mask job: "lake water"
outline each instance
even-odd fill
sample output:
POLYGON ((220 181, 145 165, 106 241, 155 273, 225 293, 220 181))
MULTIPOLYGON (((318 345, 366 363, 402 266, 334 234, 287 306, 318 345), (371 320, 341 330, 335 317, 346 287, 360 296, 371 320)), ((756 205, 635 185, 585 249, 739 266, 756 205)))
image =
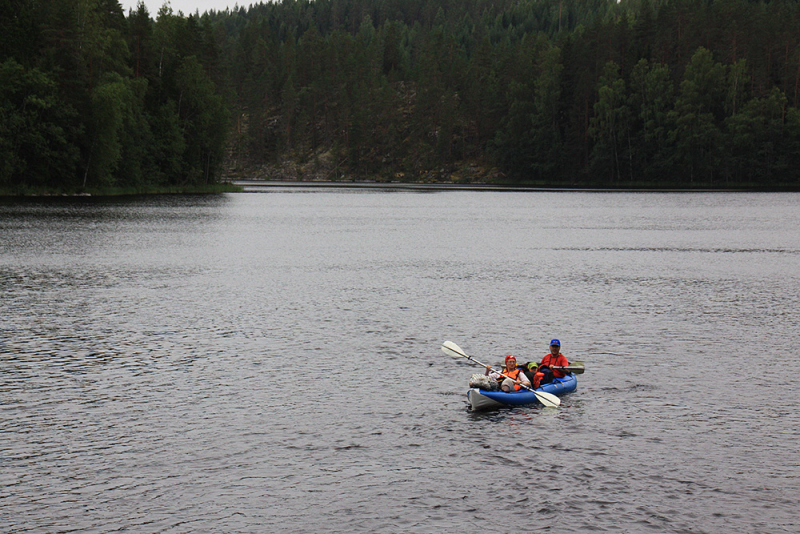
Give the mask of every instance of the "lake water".
POLYGON ((263 193, 0 203, 0 531, 7 532, 263 533, 268 532, 617 532, 768 533, 800 531, 798 332, 800 328, 800 194, 711 193, 427 192, 275 187, 263 193), (442 354, 441 343, 450 339, 479 360, 498 364, 509 351, 523 362, 542 358, 552 337, 561 338, 564 355, 587 365, 576 390, 555 410, 535 406, 483 413, 469 412, 465 398, 469 376, 481 368, 442 354))

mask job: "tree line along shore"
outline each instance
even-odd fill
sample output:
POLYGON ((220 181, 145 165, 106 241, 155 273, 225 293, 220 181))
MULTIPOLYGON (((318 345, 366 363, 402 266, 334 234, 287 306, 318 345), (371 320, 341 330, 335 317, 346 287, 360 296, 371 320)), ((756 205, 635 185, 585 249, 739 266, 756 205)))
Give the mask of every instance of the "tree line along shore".
POLYGON ((194 192, 227 190, 235 179, 445 183, 567 188, 800 190, 800 5, 797 1, 691 0, 293 0, 201 13, 176 13, 167 3, 153 14, 142 4, 125 13, 117 0, 6 0, 0 7, 0 194, 194 192))

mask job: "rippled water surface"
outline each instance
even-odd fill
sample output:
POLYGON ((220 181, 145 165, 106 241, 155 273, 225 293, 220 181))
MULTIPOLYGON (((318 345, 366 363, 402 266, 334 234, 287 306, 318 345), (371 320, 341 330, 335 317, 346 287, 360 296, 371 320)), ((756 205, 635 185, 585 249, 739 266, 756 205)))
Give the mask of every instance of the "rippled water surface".
POLYGON ((800 320, 800 194, 645 194, 361 191, 314 189, 271 189, 266 193, 0 204, 0 530, 10 532, 513 532, 799 532, 800 526, 798 331, 800 320), (561 337, 564 354, 587 365, 577 390, 557 409, 530 407, 476 414, 466 410, 467 381, 477 367, 445 356, 438 347, 449 338, 478 359, 498 364, 509 351, 523 362, 543 357, 550 337, 561 337))

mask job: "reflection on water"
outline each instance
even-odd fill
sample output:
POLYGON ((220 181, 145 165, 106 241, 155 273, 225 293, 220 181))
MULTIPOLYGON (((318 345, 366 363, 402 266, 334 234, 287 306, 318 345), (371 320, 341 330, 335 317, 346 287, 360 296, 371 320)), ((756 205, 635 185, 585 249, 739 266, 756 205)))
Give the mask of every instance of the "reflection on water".
POLYGON ((0 455, 0 521, 10 532, 108 531, 167 532, 392 532, 469 531, 508 532, 512 527, 497 517, 524 517, 520 530, 728 532, 732 523, 747 532, 797 531, 797 397, 797 331, 800 326, 800 194, 623 194, 455 192, 424 193, 357 190, 283 190, 266 193, 0 204, 0 455), (442 356, 440 342, 450 338, 481 360, 497 363, 509 351, 526 361, 544 356, 550 337, 562 338, 566 356, 587 362, 577 390, 557 411, 528 407, 477 415, 466 410, 465 388, 474 366, 442 356))

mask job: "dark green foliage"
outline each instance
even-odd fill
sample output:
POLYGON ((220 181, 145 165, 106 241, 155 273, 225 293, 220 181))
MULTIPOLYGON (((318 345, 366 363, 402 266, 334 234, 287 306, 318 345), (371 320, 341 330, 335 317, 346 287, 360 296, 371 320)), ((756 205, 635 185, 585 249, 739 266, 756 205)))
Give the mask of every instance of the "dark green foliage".
POLYGON ((81 130, 73 125, 78 115, 70 106, 59 102, 57 84, 45 73, 35 68, 25 68, 13 59, 7 59, 0 67, 0 187, 8 189, 17 187, 24 188, 52 186, 59 187, 73 185, 65 182, 74 173, 79 153, 75 141, 81 130))
POLYGON ((203 28, 194 17, 176 17, 166 8, 154 22, 142 3, 127 19, 117 0, 43 0, 36 2, 3 2, 0 49, 0 188, 3 192, 105 190, 152 190, 174 185, 195 186, 213 183, 222 160, 229 118, 219 88, 211 77, 219 74, 218 47, 209 27, 203 28))
POLYGON ((293 169, 290 178, 457 179, 464 168, 491 170, 476 178, 555 186, 646 187, 796 187, 800 186, 800 4, 792 0, 621 0, 287 0, 198 15, 175 15, 167 5, 152 18, 143 5, 125 15, 116 0, 7 0, 0 5, 0 189, 44 188, 62 189, 187 187, 215 183, 225 160, 243 169, 264 165, 293 169))

